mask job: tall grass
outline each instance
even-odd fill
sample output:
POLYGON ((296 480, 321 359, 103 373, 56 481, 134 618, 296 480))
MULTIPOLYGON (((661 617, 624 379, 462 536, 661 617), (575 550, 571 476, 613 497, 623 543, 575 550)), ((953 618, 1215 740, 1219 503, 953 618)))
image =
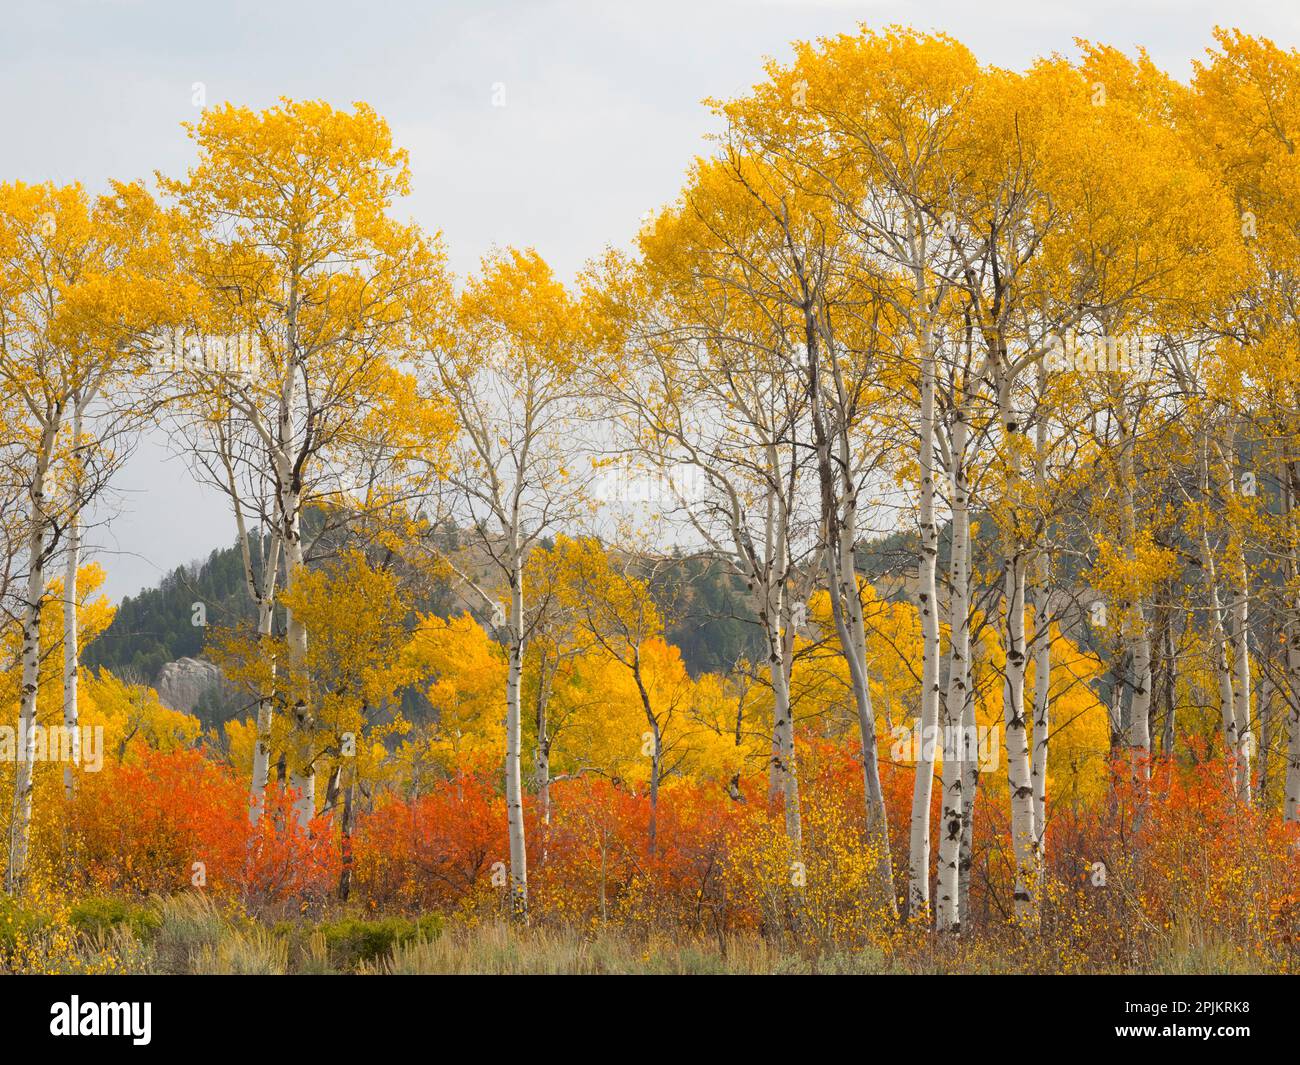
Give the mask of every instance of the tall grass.
POLYGON ((525 928, 502 920, 458 922, 431 915, 422 918, 343 916, 323 924, 297 920, 268 924, 220 907, 199 893, 188 893, 139 904, 96 900, 78 906, 71 921, 52 915, 27 915, 24 919, 34 932, 15 934, 15 943, 0 950, 0 971, 200 974, 541 975, 646 975, 1080 972, 1239 973, 1287 971, 1286 955, 1263 957, 1234 944, 1221 930, 1182 920, 1166 931, 1151 928, 1139 944, 1105 964, 1068 954, 1050 935, 1022 936, 1008 928, 998 941, 976 937, 954 941, 936 937, 921 927, 900 930, 887 949, 805 944, 748 933, 703 940, 622 924, 585 928, 545 924, 525 928))

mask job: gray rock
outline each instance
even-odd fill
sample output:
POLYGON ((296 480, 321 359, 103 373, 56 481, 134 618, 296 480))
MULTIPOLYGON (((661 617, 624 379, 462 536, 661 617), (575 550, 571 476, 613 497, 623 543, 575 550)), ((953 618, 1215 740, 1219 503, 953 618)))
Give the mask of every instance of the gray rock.
POLYGON ((220 669, 213 663, 199 659, 186 657, 163 664, 154 685, 162 704, 170 709, 190 714, 206 694, 216 688, 225 689, 224 677, 220 669))

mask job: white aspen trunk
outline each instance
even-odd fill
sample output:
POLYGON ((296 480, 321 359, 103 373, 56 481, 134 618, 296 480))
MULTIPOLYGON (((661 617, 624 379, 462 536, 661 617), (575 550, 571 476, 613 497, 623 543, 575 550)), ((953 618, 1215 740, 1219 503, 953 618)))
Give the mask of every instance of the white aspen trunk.
MULTIPOLYGON (((271 531, 268 543, 266 529, 259 527, 258 534, 261 569, 260 579, 254 568, 249 536, 232 464, 226 458, 226 468, 229 490, 234 509, 244 572, 246 590, 257 611, 257 634, 259 643, 266 644, 273 632, 276 587, 280 562, 282 538, 278 528, 271 531)), ((249 798, 249 814, 251 823, 257 825, 265 811, 265 794, 271 771, 271 743, 274 712, 273 692, 262 692, 257 702, 256 717, 256 738, 254 746, 249 798)), ((278 669, 272 662, 271 675, 273 685, 278 669)))
POLYGON ((768 802, 775 803, 780 796, 784 802, 786 769, 786 732, 792 733, 788 688, 783 658, 783 640, 781 631, 782 599, 774 585, 769 571, 751 559, 750 580, 756 581, 761 593, 759 617, 767 647, 767 661, 773 692, 773 717, 768 779, 768 802))
MULTIPOLYGON (((295 792, 294 819, 299 828, 306 830, 316 811, 315 791, 316 777, 312 744, 312 712, 308 702, 309 679, 306 675, 308 634, 305 624, 290 611, 286 611, 286 641, 289 659, 291 680, 295 691, 294 722, 297 738, 297 757, 290 773, 290 787, 295 792)), ((286 585, 292 587, 297 577, 305 568, 302 540, 298 522, 299 502, 292 489, 285 489, 288 500, 282 515, 288 519, 282 536, 286 562, 286 585)))
POLYGON ((1106 707, 1108 718, 1112 759, 1118 756, 1118 749, 1127 744, 1127 729, 1125 724, 1123 700, 1124 696, 1124 684, 1122 680, 1113 685, 1110 691, 1106 707))
MULTIPOLYGON (((880 879, 892 907, 896 906, 887 812, 880 777, 875 715, 871 697, 866 667, 865 628, 857 586, 855 567, 850 563, 838 577, 840 596, 832 595, 833 613, 841 614, 837 622, 842 647, 849 648, 846 653, 859 725, 867 806, 869 835, 878 849, 877 862, 880 879), (844 611, 839 610, 839 601, 844 603, 844 611)), ((839 552, 827 552, 828 558, 839 552)))
POLYGON ((74 513, 69 516, 67 531, 68 541, 65 574, 63 614, 64 662, 63 707, 63 723, 69 742, 70 763, 64 766, 64 779, 65 797, 71 801, 75 793, 75 767, 80 766, 80 737, 78 723, 79 638, 77 609, 77 573, 80 555, 80 533, 78 516, 74 513))
POLYGON ((1166 709, 1161 750, 1164 757, 1172 757, 1174 753, 1176 732, 1177 662, 1174 633, 1174 618, 1169 614, 1163 630, 1163 655, 1166 671, 1164 684, 1166 709))
MULTIPOLYGON (((1287 673, 1286 698, 1288 711, 1286 718, 1287 744, 1287 757, 1284 781, 1283 814, 1286 822, 1300 822, 1300 600, 1291 604, 1292 608, 1286 621, 1287 635, 1287 673)), ((1295 512, 1295 465, 1287 462, 1285 469, 1283 497, 1290 543, 1294 544, 1296 531, 1295 512)), ((1293 549, 1287 553, 1287 576, 1292 583, 1300 576, 1300 562, 1293 549)))
POLYGON ((1287 759, 1284 786, 1283 815, 1287 822, 1300 822, 1300 628, 1294 627, 1288 649, 1288 667, 1289 679, 1286 722, 1287 738, 1287 759))
POLYGON ((658 802, 662 764, 662 737, 656 721, 651 731, 653 740, 651 773, 649 790, 650 812, 648 831, 648 851, 652 859, 657 853, 657 823, 658 802))
POLYGON ((783 782, 780 776, 780 751, 779 740, 776 734, 776 712, 774 709, 774 723, 772 739, 768 761, 768 777, 767 798, 768 804, 774 804, 783 791, 783 782))
POLYGON ((849 671, 860 731, 869 836, 877 849, 877 872, 891 911, 896 912, 897 898, 894 886, 887 810, 880 781, 876 721, 868 683, 866 639, 854 555, 857 501, 857 487, 853 481, 846 427, 837 427, 838 454, 832 462, 830 435, 825 421, 818 353, 818 333, 809 308, 805 307, 805 342, 809 366, 809 386, 820 486, 824 560, 835 628, 849 671))
MULTIPOLYGON (((549 826, 551 818, 550 801, 550 739, 548 732, 547 698, 543 689, 545 682, 544 676, 539 676, 539 690, 536 719, 537 729, 537 745, 535 753, 534 780, 537 793, 540 821, 543 826, 549 826)), ((540 861, 545 862, 545 850, 544 845, 540 861)))
MULTIPOLYGON (((1211 646, 1218 682, 1221 716, 1229 782, 1235 793, 1238 787, 1236 752, 1239 746, 1236 722, 1234 683, 1232 674, 1226 616, 1220 599, 1215 561, 1209 539, 1209 530, 1203 521, 1200 544, 1203 570, 1207 593, 1210 602, 1211 646)), ((1209 471, 1208 456, 1202 454, 1202 496, 1209 498, 1209 471)))
MULTIPOLYGON (((1230 580, 1231 596, 1226 617, 1231 619, 1230 630, 1227 634, 1231 650, 1232 682, 1232 708, 1235 742, 1227 751, 1235 761, 1234 773, 1237 796, 1244 805, 1251 802, 1252 773, 1251 766, 1251 670, 1249 640, 1249 580, 1244 551, 1240 540, 1233 536, 1230 540, 1231 551, 1230 580)), ((1235 454, 1236 428, 1229 423, 1222 447, 1217 449, 1226 493, 1231 496, 1237 492, 1231 456, 1235 454)))
POLYGON ((523 587, 523 564, 517 531, 511 530, 512 567, 510 577, 509 658, 507 689, 507 741, 505 779, 508 830, 511 913, 517 919, 526 921, 528 916, 527 867, 525 831, 522 800, 521 757, 521 683, 524 648, 523 587))
MULTIPOLYGON (((792 657, 795 637, 793 617, 785 584, 786 549, 785 540, 787 529, 784 520, 777 520, 769 505, 766 542, 771 565, 761 566, 758 558, 751 558, 751 567, 762 591, 762 620, 768 645, 768 665, 774 700, 772 768, 770 782, 773 790, 781 794, 785 831, 796 856, 801 853, 802 823, 790 685, 792 657)), ((775 456, 769 453, 769 465, 775 469, 775 456)))
POLYGON ((1249 641, 1249 606, 1248 577, 1244 555, 1238 543, 1234 561, 1237 574, 1232 608, 1233 626, 1232 642, 1233 652, 1233 717, 1236 734, 1236 769, 1238 798, 1245 804, 1251 803, 1252 772, 1251 757, 1251 667, 1249 641))
POLYGON ((1234 791, 1238 789, 1237 776, 1237 766, 1235 753, 1238 747, 1234 688, 1229 651, 1229 643, 1224 622, 1224 616, 1212 563, 1205 569, 1211 610, 1211 641, 1214 652, 1216 672, 1218 680, 1222 725, 1227 755, 1229 761, 1228 772, 1234 791))
MULTIPOLYGON (((774 731, 776 735, 777 751, 774 758, 779 761, 776 770, 781 789, 786 836, 791 841, 795 854, 801 853, 802 823, 790 692, 789 677, 784 654, 770 662, 770 674, 774 696, 774 731)), ((773 646, 783 650, 784 639, 778 631, 773 646)))
POLYGON ((1267 672, 1262 672, 1257 700, 1257 705, 1259 724, 1259 735, 1258 752, 1259 784, 1255 797, 1256 804, 1262 810, 1267 810, 1267 796, 1270 784, 1272 763, 1271 750, 1274 734, 1275 706, 1275 687, 1273 679, 1267 672))
MULTIPOLYGON (((1044 549, 1037 556, 1034 569, 1034 661, 1035 681, 1032 736, 1033 748, 1031 762, 1036 854, 1036 868, 1042 869, 1045 858, 1048 754, 1050 741, 1050 700, 1052 649, 1049 585, 1050 575, 1047 553, 1044 549)), ((1035 429, 1035 481, 1037 490, 1045 496, 1047 489, 1047 417, 1041 411, 1035 429)), ((1047 390, 1047 371, 1045 362, 1040 361, 1037 370, 1040 403, 1044 403, 1047 390)))
POLYGON ((930 907, 930 820, 934 773, 935 734, 938 721, 940 639, 938 615, 936 570, 938 555, 938 527, 935 519, 934 480, 935 355, 928 331, 923 340, 920 405, 920 488, 919 497, 920 563, 918 601, 923 638, 923 650, 920 718, 921 748, 916 762, 910 827, 908 917, 928 919, 930 907))
MULTIPOLYGON (((1012 846, 1016 868, 1014 896, 1016 919, 1026 927, 1037 924, 1039 875, 1027 721, 1024 705, 1026 658, 1025 621, 1026 562, 1014 529, 1003 533, 1003 557, 1004 647, 1006 658, 1004 693, 1004 743, 1006 747, 1012 846)), ((1020 486, 1018 426, 1011 408, 1010 382, 1004 378, 998 385, 999 410, 1008 469, 1007 488, 1014 503, 1020 486)))
POLYGON ((57 419, 44 428, 29 492, 28 574, 22 621, 21 679, 17 757, 5 890, 12 895, 20 894, 24 885, 28 852, 33 790, 33 763, 36 751, 35 733, 41 651, 40 618, 45 592, 45 559, 48 516, 45 504, 45 481, 57 428, 57 419))
MULTIPOLYGON (((289 786, 295 795, 293 806, 295 824, 305 831, 316 813, 316 774, 312 761, 314 754, 310 737, 310 711, 305 703, 300 702, 295 706, 294 714, 297 737, 298 758, 290 773, 289 786)), ((286 630, 291 661, 298 659, 299 652, 305 653, 306 628, 287 611, 287 623, 286 630)))
POLYGON ((971 927, 970 904, 971 873, 973 866, 973 848, 974 814, 980 770, 977 741, 977 724, 974 689, 968 672, 966 696, 961 712, 961 732, 964 756, 962 768, 962 820, 958 872, 958 919, 960 928, 965 930, 971 927), (972 742, 977 744, 973 751, 970 746, 972 742))
POLYGON ((1034 822, 1036 834, 1037 861, 1040 867, 1045 857, 1048 758, 1050 738, 1050 696, 1052 649, 1050 627, 1047 562, 1041 554, 1037 561, 1034 594, 1034 661, 1035 681, 1032 737, 1033 747, 1031 766, 1033 793, 1034 822))
MULTIPOLYGON (((263 815, 265 808, 265 793, 269 779, 271 763, 271 738, 273 722, 273 699, 267 694, 257 701, 256 724, 256 740, 254 748, 249 804, 251 822, 256 825, 263 815)), ((269 582, 274 578, 263 574, 263 591, 257 603, 258 616, 257 631, 259 642, 266 644, 273 630, 274 608, 274 598, 269 589, 269 582)))
POLYGON ((965 802, 964 779, 966 748, 962 726, 963 710, 970 686, 970 636, 969 499, 965 454, 968 430, 964 409, 960 408, 954 413, 950 444, 952 468, 950 475, 951 540, 949 617, 950 641, 947 688, 944 703, 944 744, 942 774, 942 804, 938 863, 936 925, 940 932, 959 933, 962 927, 959 908, 961 840, 965 802))
MULTIPOLYGON (((897 899, 894 883, 888 816, 880 777, 876 719, 869 686, 866 630, 857 578, 855 554, 858 493, 856 486, 846 482, 844 511, 840 526, 837 551, 826 553, 834 556, 838 564, 840 597, 832 596, 832 604, 842 600, 846 617, 841 616, 840 629, 847 627, 848 645, 852 650, 848 657, 862 740, 864 783, 867 795, 869 832, 878 849, 877 861, 880 879, 886 891, 891 911, 896 911, 897 899)), ((844 471, 850 468, 848 442, 842 432, 839 437, 839 465, 844 471)))
POLYGON ((1150 773, 1149 761, 1151 748, 1149 719, 1150 715, 1152 677, 1150 640, 1146 633, 1145 619, 1140 605, 1135 605, 1134 633, 1131 641, 1134 682, 1128 734, 1128 744, 1138 761, 1139 776, 1148 780, 1150 773))
POLYGON ((1012 847, 1016 866, 1015 907, 1017 919, 1027 926, 1036 923, 1038 914, 1037 886, 1039 882, 1033 796, 1027 724, 1024 707, 1025 653, 1024 613, 1026 576, 1024 558, 1018 553, 1010 553, 1004 559, 1004 597, 1007 611, 1005 636, 1007 664, 1004 691, 1004 724, 1011 820, 1012 847))
POLYGON ((551 797, 550 793, 551 781, 549 743, 543 744, 539 743, 536 753, 535 774, 535 781, 541 830, 538 851, 538 866, 545 866, 548 856, 549 833, 551 824, 551 797))
MULTIPOLYGON (((802 821, 791 689, 791 680, 796 628, 787 576, 789 541, 788 502, 773 491, 767 500, 761 558, 740 525, 738 511, 733 511, 732 533, 737 553, 748 562, 749 579, 761 592, 760 618, 768 646, 768 665, 774 700, 772 753, 769 780, 769 802, 781 795, 786 836, 796 857, 802 854, 802 821)), ((780 456, 774 443, 769 439, 764 448, 767 471, 778 478, 781 472, 780 456)))
POLYGON ((659 721, 654 713, 648 693, 645 687, 641 670, 639 646, 633 649, 632 671, 652 740, 651 757, 651 773, 649 783, 650 814, 648 828, 648 852, 651 858, 655 856, 657 849, 657 825, 658 801, 662 769, 662 733, 659 721))
MULTIPOLYGON (((1132 687, 1127 742, 1142 779, 1148 779, 1150 770, 1150 716, 1152 685, 1151 644, 1145 608, 1140 594, 1135 594, 1130 602, 1125 604, 1123 621, 1128 649, 1131 657, 1132 687)), ((1123 481, 1122 523, 1126 555, 1130 563, 1135 560, 1137 529, 1134 494, 1135 480, 1131 439, 1121 440, 1121 466, 1123 481)))
POLYGON ((353 851, 352 838, 356 784, 355 777, 355 759, 348 769, 349 782, 344 790, 343 809, 341 820, 341 866, 338 895, 341 901, 345 903, 349 900, 353 862, 353 851))
POLYGON ((68 738, 70 761, 64 768, 65 799, 74 798, 76 781, 75 773, 80 764, 80 736, 78 721, 79 645, 77 578, 81 554, 80 505, 81 479, 76 451, 82 430, 82 413, 79 401, 74 410, 71 425, 74 470, 72 479, 71 498, 66 534, 67 538, 63 611, 64 668, 63 687, 63 724, 68 738))
MULTIPOLYGON (((277 429, 277 446, 272 454, 278 486, 277 501, 282 548, 285 554, 285 584, 290 588, 305 568, 301 529, 302 484, 304 454, 298 454, 293 415, 302 355, 298 347, 299 278, 296 273, 290 278, 286 322, 287 366, 281 382, 277 429)), ((286 640, 292 685, 295 691, 293 716, 298 751, 290 776, 290 787, 295 791, 294 820, 304 831, 315 814, 315 772, 312 733, 314 725, 313 712, 309 704, 310 679, 307 675, 308 632, 303 622, 286 610, 286 640)), ((304 397, 310 404, 308 392, 304 397)))
POLYGON ((1034 665, 1035 675, 1033 725, 1033 748, 1031 766, 1033 809, 1033 820, 1035 832, 1035 868, 1041 870, 1045 857, 1048 759, 1050 742, 1050 694, 1052 651, 1049 604, 1047 564, 1045 556, 1040 556, 1036 566, 1034 629, 1034 665))

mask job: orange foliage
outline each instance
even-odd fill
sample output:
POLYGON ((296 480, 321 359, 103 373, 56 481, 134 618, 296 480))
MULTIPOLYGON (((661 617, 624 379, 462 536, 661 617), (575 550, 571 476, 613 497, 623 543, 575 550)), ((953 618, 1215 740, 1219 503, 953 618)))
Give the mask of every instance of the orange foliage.
POLYGON ((292 829, 291 797, 278 788, 268 794, 268 815, 256 828, 249 822, 246 785, 231 771, 192 750, 168 752, 150 751, 135 763, 110 763, 100 773, 87 773, 68 811, 67 884, 81 882, 90 892, 167 893, 197 885, 214 894, 233 896, 248 905, 291 899, 310 901, 324 896, 338 880, 338 848, 325 822, 317 821, 310 835, 292 829))
MULTIPOLYGON (((535 919, 583 926, 622 921, 711 935, 746 929, 781 935, 798 921, 809 934, 840 943, 868 943, 895 933, 881 916, 866 828, 861 767, 856 745, 802 736, 799 747, 807 886, 790 891, 781 810, 768 802, 763 779, 750 780, 738 802, 716 786, 682 781, 660 794, 656 852, 648 853, 649 796, 601 777, 586 776, 554 783, 550 824, 541 824, 535 804, 526 802, 535 919)), ((1131 963, 1157 931, 1228 942, 1268 955, 1281 968, 1293 967, 1300 938, 1300 878, 1296 874, 1300 833, 1274 816, 1240 804, 1225 780, 1221 760, 1206 755, 1189 764, 1155 763, 1149 784, 1139 784, 1128 762, 1116 764, 1107 798, 1055 810, 1049 832, 1042 948, 1061 970, 1131 963)), ((62 856, 67 884, 89 892, 166 893, 191 887, 195 861, 204 863, 205 891, 252 909, 273 905, 315 906, 333 895, 342 865, 338 824, 321 816, 307 835, 290 829, 289 796, 272 788, 268 816, 256 830, 247 821, 245 786, 232 771, 194 751, 150 752, 141 759, 87 775, 60 832, 46 826, 43 845, 62 856)), ((375 912, 456 912, 466 919, 505 911, 505 807, 491 766, 438 782, 413 800, 385 794, 359 812, 353 839, 353 900, 375 912)), ((974 929, 1000 937, 1010 914, 1011 863, 1003 803, 978 800, 971 906, 974 929)), ((882 779, 892 822, 905 825, 911 798, 911 767, 884 765, 882 779)), ((892 857, 899 877, 906 857, 896 838, 892 857)))

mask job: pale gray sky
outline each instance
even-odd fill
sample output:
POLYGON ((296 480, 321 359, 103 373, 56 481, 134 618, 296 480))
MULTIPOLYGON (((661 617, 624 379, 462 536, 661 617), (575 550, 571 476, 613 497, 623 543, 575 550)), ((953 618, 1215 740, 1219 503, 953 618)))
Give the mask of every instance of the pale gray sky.
MULTIPOLYGON (((763 56, 785 57, 789 41, 851 31, 859 21, 947 30, 985 61, 1020 68, 1039 54, 1070 50, 1073 37, 1083 36, 1127 49, 1144 44, 1161 65, 1183 77, 1218 23, 1265 35, 1290 48, 1300 40, 1300 9, 1260 0, 1214 3, 1203 0, 925 0, 538 0, 531 2, 456 0, 344 3, 333 0, 180 3, 146 0, 46 3, 0 1, 5 51, 0 73, 0 179, 79 181, 98 192, 110 177, 131 178, 184 170, 192 155, 180 122, 194 118, 193 84, 203 82, 209 103, 271 104, 278 97, 323 98, 341 106, 364 99, 389 120, 398 142, 410 150, 414 190, 402 209, 430 230, 443 230, 455 269, 467 273, 493 245, 533 245, 567 276, 604 245, 629 241, 645 211, 672 199, 711 122, 701 98, 736 94, 760 78, 763 56), (505 84, 505 108, 492 106, 493 83, 505 84)), ((192 482, 182 462, 168 460, 160 443, 147 440, 117 481, 121 514, 92 537, 110 574, 108 592, 115 599, 156 581, 160 573, 233 540, 233 523, 220 498, 192 482)))

